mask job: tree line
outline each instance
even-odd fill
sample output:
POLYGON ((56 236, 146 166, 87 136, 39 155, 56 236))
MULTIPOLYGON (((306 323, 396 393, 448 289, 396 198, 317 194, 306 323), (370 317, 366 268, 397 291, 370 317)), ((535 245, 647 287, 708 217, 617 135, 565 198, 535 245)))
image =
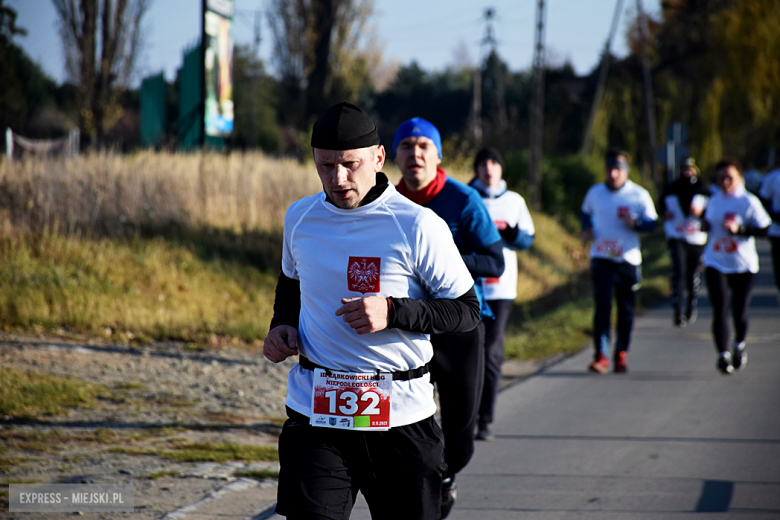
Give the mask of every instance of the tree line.
MULTIPOLYGON (((271 154, 308 157, 308 138, 312 122, 331 104, 347 99, 367 109, 378 122, 383 142, 391 143, 395 126, 409 117, 420 116, 435 122, 442 132, 446 159, 467 164, 479 144, 496 146, 508 156, 510 179, 521 188, 529 140, 530 70, 511 71, 496 48, 475 66, 456 64, 431 72, 412 62, 393 69, 383 61, 381 50, 371 38, 374 15, 372 0, 272 0, 267 10, 274 50, 271 64, 259 59, 249 45, 236 45, 233 56, 235 125, 227 144, 230 149, 261 149, 271 154), (480 67, 482 143, 475 142, 473 104, 475 67, 480 67)), ((780 144, 780 3, 774 0, 664 0, 661 17, 649 24, 650 38, 642 39, 637 17, 628 29, 629 56, 611 59, 604 94, 595 119, 591 154, 596 158, 611 145, 628 150, 639 173, 648 178, 649 164, 658 151, 649 149, 642 77, 642 45, 646 45, 651 71, 658 143, 663 141, 663 131, 671 121, 680 121, 690 129, 688 149, 706 169, 724 155, 766 168, 770 150, 780 144)), ((147 0, 52 0, 59 14, 70 80, 58 86, 14 42, 25 35, 15 22, 15 13, 0 0, 0 124, 37 137, 63 132, 68 125, 81 127, 87 146, 111 146, 128 151, 138 146, 138 92, 127 86, 139 43, 138 25, 148 5, 147 0)), ((578 164, 573 158, 581 147, 596 88, 598 65, 588 74, 578 76, 570 64, 546 64, 543 148, 549 180, 553 163, 578 164)), ((168 85, 168 135, 176 136, 177 80, 168 85)), ((554 195, 555 186, 548 187, 548 198, 554 195)))

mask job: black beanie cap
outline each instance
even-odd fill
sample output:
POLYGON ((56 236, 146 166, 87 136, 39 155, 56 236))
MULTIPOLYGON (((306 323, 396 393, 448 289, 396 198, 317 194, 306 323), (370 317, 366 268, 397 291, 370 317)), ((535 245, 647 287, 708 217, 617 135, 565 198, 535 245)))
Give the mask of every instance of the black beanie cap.
POLYGON ((349 150, 363 148, 380 144, 377 128, 373 120, 357 106, 347 102, 343 102, 329 108, 325 113, 314 125, 311 140, 311 147, 328 150, 349 150))
POLYGON ((479 164, 488 160, 492 160, 500 164, 503 171, 504 165, 503 158, 497 149, 491 147, 487 147, 480 150, 477 154, 474 160, 473 165, 474 172, 477 173, 477 168, 479 164))

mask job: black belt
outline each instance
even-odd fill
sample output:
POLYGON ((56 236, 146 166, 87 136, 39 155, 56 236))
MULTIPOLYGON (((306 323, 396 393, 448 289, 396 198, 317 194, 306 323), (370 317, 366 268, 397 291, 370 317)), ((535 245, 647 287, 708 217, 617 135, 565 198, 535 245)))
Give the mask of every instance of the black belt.
MULTIPOLYGON (((392 372, 392 380, 396 381, 398 380, 403 381, 410 380, 422 377, 425 374, 429 372, 429 364, 409 370, 396 372, 392 372)), ((314 363, 304 356, 300 354, 299 359, 299 363, 301 367, 308 370, 323 369, 329 372, 337 370, 327 368, 314 363)), ((377 375, 381 372, 376 369, 377 375)))

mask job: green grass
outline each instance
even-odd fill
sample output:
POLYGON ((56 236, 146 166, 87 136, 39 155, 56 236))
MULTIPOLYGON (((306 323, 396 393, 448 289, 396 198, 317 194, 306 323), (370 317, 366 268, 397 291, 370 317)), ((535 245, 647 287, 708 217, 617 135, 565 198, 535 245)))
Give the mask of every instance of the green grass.
MULTIPOLYGON (((586 267, 587 263, 580 262, 577 267, 564 272, 566 280, 549 288, 545 293, 529 301, 523 301, 522 291, 511 311, 505 339, 505 357, 523 360, 540 360, 556 354, 567 354, 579 351, 591 341, 593 308, 591 283, 586 267)), ((642 284, 637 295, 637 309, 640 314, 644 308, 656 305, 668 294, 669 261, 662 230, 657 230, 648 236, 642 237, 643 249, 642 284)), ((554 230, 546 240, 566 244, 572 237, 565 235, 562 229, 554 230)), ((546 270, 560 269, 555 262, 545 259, 541 263, 546 270)), ((529 253, 539 255, 538 251, 529 253)), ((550 247, 548 242, 544 247, 550 247)))
POLYGON ((12 457, 0 456, 0 473, 6 473, 12 468, 37 459, 32 458, 28 457, 12 457))
POLYGON ((129 381, 119 382, 115 387, 115 389, 120 390, 142 390, 147 389, 145 385, 141 383, 129 381))
POLYGON ((180 477, 181 473, 177 471, 173 470, 164 470, 152 474, 138 477, 139 479, 143 479, 156 480, 167 476, 176 477, 180 477))
POLYGON ((67 408, 88 408, 96 406, 98 397, 108 395, 107 390, 102 387, 74 379, 22 371, 11 368, 0 368, 0 415, 7 415, 13 417, 33 417, 41 414, 58 415, 66 412, 67 408))
MULTIPOLYGON (((68 431, 57 429, 45 432, 20 430, 12 428, 0 429, 0 441, 4 441, 7 446, 28 451, 56 452, 62 450, 65 446, 95 444, 107 444, 124 441, 130 437, 125 434, 119 434, 107 428, 98 428, 91 430, 68 431)), ((70 459, 65 460, 77 460, 77 456, 70 459)))
POLYGON ((521 325, 508 328, 505 340, 505 357, 523 360, 539 360, 561 353, 566 354, 576 352, 583 348, 590 338, 589 334, 592 318, 592 307, 590 299, 582 298, 559 306, 550 312, 541 316, 524 321, 521 325))
POLYGON ((188 235, 148 238, 94 240, 50 234, 7 233, 0 237, 0 330, 41 332, 62 330, 100 336, 119 342, 147 342, 153 340, 176 339, 215 346, 230 342, 234 338, 245 343, 259 342, 266 334, 271 315, 275 274, 258 268, 260 261, 244 250, 253 247, 226 236, 205 234, 200 243, 188 235))
POLYGON ((113 447, 108 451, 134 455, 153 455, 180 462, 225 462, 229 460, 258 461, 278 461, 278 452, 275 447, 229 443, 197 442, 199 443, 184 443, 178 444, 168 449, 144 448, 137 449, 122 447, 113 447))
MULTIPOLYGON (((153 340, 173 339, 185 341, 191 350, 235 344, 261 344, 271 317, 276 276, 280 246, 276 232, 235 234, 224 230, 191 231, 173 227, 149 238, 107 239, 95 240, 49 234, 0 234, 0 329, 38 332, 69 331, 104 337, 112 341, 143 343, 153 340)), ((591 304, 587 249, 553 217, 537 213, 533 215, 537 232, 533 248, 518 254, 518 297, 511 312, 506 341, 508 358, 537 359, 578 350, 589 341, 591 304)), ((643 239, 643 285, 639 295, 639 307, 656 304, 667 292, 668 263, 661 229, 643 239)), ((116 390, 143 389, 139 383, 124 382, 116 390)), ((191 404, 171 397, 168 406, 185 407, 191 404)))
POLYGON ((30 479, 25 480, 19 479, 12 479, 10 480, 0 480, 0 511, 7 511, 9 506, 9 484, 33 484, 38 483, 41 481, 30 479))
MULTIPOLYGON (((11 457, 5 455, 9 448, 31 454, 43 456, 43 454, 58 454, 67 449, 76 446, 88 446, 101 445, 108 446, 125 445, 141 440, 145 440, 170 434, 172 431, 166 428, 147 429, 141 432, 122 432, 118 433, 108 428, 98 428, 94 430, 83 430, 71 431, 59 429, 45 432, 24 430, 13 428, 2 428, 0 432, 0 472, 6 472, 15 466, 40 459, 23 456, 11 457)), ((62 461, 69 464, 79 463, 85 460, 84 455, 64 455, 62 461)))
POLYGON ((242 477, 256 479, 262 479, 273 478, 278 479, 279 475, 279 472, 274 470, 265 469, 263 470, 255 470, 241 471, 234 473, 234 476, 240 478, 242 477))

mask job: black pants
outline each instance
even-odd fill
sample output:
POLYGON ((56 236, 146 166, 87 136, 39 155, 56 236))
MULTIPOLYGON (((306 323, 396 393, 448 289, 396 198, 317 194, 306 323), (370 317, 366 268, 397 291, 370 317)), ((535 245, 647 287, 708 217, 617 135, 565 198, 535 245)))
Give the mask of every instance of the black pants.
POLYGON ((780 290, 780 237, 769 236, 769 240, 771 245, 772 262, 775 282, 779 292, 780 290))
POLYGON ((725 274, 711 267, 706 268, 706 277, 709 294, 713 310, 712 329, 716 347, 719 352, 729 351, 729 326, 728 321, 729 289, 731 293, 731 303, 735 332, 734 340, 738 343, 745 340, 748 326, 747 311, 755 275, 749 272, 729 274, 725 274))
POLYGON ((700 261, 704 246, 691 244, 682 239, 669 239, 668 248, 671 259, 672 270, 671 275, 671 284, 672 304, 675 317, 685 316, 690 317, 696 307, 700 283, 700 261))
POLYGON ((504 339, 506 326, 513 301, 509 300, 488 300, 487 302, 495 316, 494 320, 488 319, 484 321, 485 331, 485 372, 484 383, 478 417, 479 424, 484 425, 492 423, 494 419, 494 410, 501 374, 501 369, 504 358, 504 339))
POLYGON ((591 274, 592 278, 595 304, 593 327, 594 346, 596 356, 602 354, 608 357, 610 350, 610 326, 612 293, 614 288, 617 306, 617 339, 614 352, 628 351, 630 343, 635 311, 635 294, 641 278, 641 271, 640 266, 635 266, 626 262, 615 262, 606 259, 594 258, 591 263, 591 274))
POLYGON ((448 467, 445 478, 453 476, 466 466, 473 455, 474 447, 474 433, 484 378, 484 325, 482 321, 474 330, 464 333, 432 334, 431 339, 434 351, 434 355, 430 365, 431 379, 437 386, 441 411, 441 426, 444 436, 444 459, 448 467))
POLYGON ((344 520, 349 519, 358 491, 362 492, 367 502, 373 519, 394 520, 398 519, 435 520, 440 519, 441 487, 445 466, 443 462, 443 437, 437 422, 431 417, 412 424, 376 432, 350 431, 310 426, 309 418, 288 409, 289 418, 284 424, 279 441, 279 453, 281 468, 279 479, 277 513, 293 520, 344 520))

